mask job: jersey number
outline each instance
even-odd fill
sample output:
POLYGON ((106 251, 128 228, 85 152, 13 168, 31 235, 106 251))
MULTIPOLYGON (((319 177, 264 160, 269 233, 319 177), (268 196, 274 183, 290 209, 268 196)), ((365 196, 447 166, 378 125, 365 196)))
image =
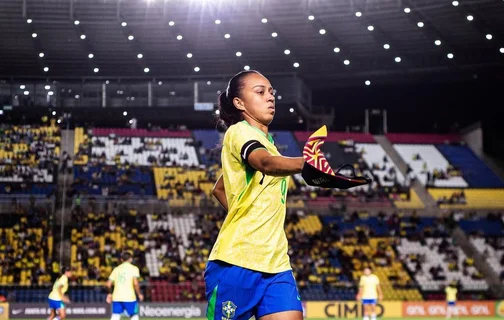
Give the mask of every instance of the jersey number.
POLYGON ((282 204, 285 204, 287 191, 287 182, 285 178, 281 180, 281 200, 282 204))
POLYGON ((118 282, 121 283, 125 283, 126 279, 126 274, 124 273, 120 273, 118 278, 118 282))

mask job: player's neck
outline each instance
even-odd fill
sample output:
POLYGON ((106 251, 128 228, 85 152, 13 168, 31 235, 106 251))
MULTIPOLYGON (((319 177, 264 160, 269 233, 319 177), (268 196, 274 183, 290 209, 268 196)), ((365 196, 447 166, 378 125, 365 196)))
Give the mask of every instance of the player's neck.
POLYGON ((258 129, 259 130, 264 133, 267 138, 269 132, 268 130, 268 126, 263 124, 258 120, 246 114, 244 114, 244 120, 251 126, 258 129))

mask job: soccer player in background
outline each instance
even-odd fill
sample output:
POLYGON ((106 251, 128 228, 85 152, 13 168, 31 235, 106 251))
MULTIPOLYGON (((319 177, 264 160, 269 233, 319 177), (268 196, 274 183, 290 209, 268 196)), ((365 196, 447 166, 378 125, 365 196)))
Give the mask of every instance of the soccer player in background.
POLYGON ((121 254, 122 263, 119 266, 115 267, 110 275, 106 285, 109 293, 106 298, 107 303, 112 303, 112 313, 111 320, 119 320, 124 312, 133 320, 139 320, 137 296, 138 296, 138 300, 143 301, 143 296, 140 290, 138 279, 140 277, 139 268, 132 264, 132 254, 126 251, 121 254), (114 287, 113 293, 111 293, 112 284, 114 287))
POLYGON ((376 306, 377 302, 381 301, 383 297, 379 279, 376 275, 372 274, 371 269, 367 266, 364 270, 364 274, 360 277, 359 290, 356 299, 357 301, 361 300, 364 307, 364 312, 363 319, 366 320, 376 320, 376 306))
POLYGON ((209 257, 205 272, 206 296, 208 301, 207 316, 208 320, 247 320, 252 317, 263 320, 303 320, 302 305, 288 255, 288 244, 284 229, 286 210, 286 198, 290 175, 302 172, 304 161, 303 157, 291 158, 280 155, 267 128, 275 116, 275 101, 274 90, 266 77, 256 71, 244 71, 237 74, 229 81, 227 89, 219 96, 219 117, 226 130, 223 140, 221 157, 223 173, 216 183, 212 193, 228 212, 209 257))
POLYGON ((72 275, 72 271, 69 267, 64 267, 62 275, 54 282, 53 288, 48 297, 48 302, 50 310, 50 314, 48 320, 58 319, 63 320, 66 318, 65 303, 70 303, 69 299, 65 294, 68 289, 68 280, 72 275))
POLYGON ((457 316, 458 314, 456 307, 457 293, 458 292, 457 287, 457 283, 454 281, 449 284, 445 289, 447 305, 446 315, 446 319, 450 319, 452 315, 452 314, 457 316))

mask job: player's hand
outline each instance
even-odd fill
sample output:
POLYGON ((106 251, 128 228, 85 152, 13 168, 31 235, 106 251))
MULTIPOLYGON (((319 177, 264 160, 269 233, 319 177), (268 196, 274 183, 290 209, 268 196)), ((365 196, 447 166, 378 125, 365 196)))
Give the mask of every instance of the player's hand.
POLYGON ((106 301, 109 305, 110 304, 112 303, 112 295, 111 294, 107 294, 106 301))
POLYGON ((65 304, 69 304, 70 302, 69 298, 67 296, 63 296, 62 299, 62 300, 65 304))
POLYGON ((356 301, 360 301, 360 296, 358 293, 356 296, 356 301))
POLYGON ((139 294, 138 297, 139 301, 143 301, 144 299, 144 295, 143 294, 139 294))
POLYGON ((380 303, 383 299, 383 296, 381 295, 378 296, 378 300, 380 303))

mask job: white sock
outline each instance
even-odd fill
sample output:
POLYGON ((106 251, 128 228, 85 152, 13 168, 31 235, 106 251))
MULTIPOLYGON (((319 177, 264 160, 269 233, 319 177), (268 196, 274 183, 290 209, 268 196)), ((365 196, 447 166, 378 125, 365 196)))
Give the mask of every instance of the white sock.
POLYGON ((137 313, 135 316, 134 314, 131 318, 131 320, 139 320, 139 317, 137 313))
POLYGON ((121 316, 121 314, 112 314, 111 319, 112 320, 120 320, 121 316))
POLYGON ((376 320, 376 315, 377 314, 373 313, 371 315, 371 320, 376 320))

